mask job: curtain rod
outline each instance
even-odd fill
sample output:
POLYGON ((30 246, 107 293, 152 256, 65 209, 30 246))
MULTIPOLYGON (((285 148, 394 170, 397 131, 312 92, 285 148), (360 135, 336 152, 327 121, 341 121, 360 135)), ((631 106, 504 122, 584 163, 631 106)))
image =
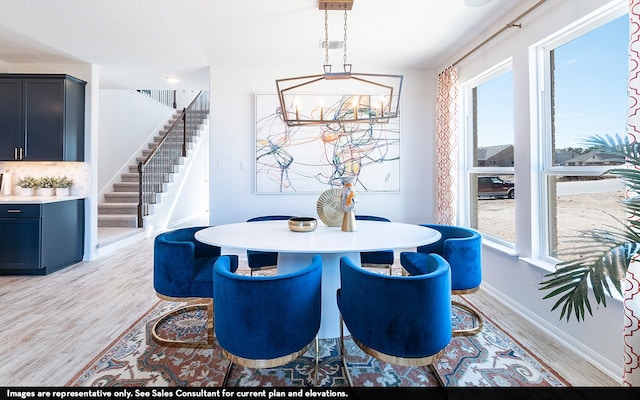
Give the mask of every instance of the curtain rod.
POLYGON ((508 23, 502 28, 485 40, 464 55, 452 64, 450 65, 454 66, 458 64, 463 60, 480 48, 500 34, 509 28, 516 27, 520 28, 522 26, 520 24, 516 24, 516 22, 537 8, 541 5, 547 1, 545 0, 540 0, 535 4, 512 20, 508 23))

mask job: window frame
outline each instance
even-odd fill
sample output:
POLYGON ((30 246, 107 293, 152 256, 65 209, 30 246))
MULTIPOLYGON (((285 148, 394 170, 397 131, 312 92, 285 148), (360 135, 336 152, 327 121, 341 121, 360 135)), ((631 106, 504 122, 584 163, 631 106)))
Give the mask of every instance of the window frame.
MULTIPOLYGON (((474 77, 462 83, 462 116, 463 120, 461 124, 463 134, 459 143, 460 148, 459 171, 463 171, 458 180, 459 206, 458 221, 463 225, 471 227, 474 216, 474 202, 477 202, 477 196, 473 198, 471 189, 472 177, 479 175, 512 175, 515 182, 515 159, 512 167, 476 167, 474 158, 476 142, 474 135, 474 90, 479 86, 499 76, 509 72, 514 73, 513 64, 513 58, 509 57, 474 77)), ((478 231, 482 236, 490 241, 503 247, 511 253, 515 250, 516 244, 484 232, 478 231)), ((515 153, 515 130, 514 132, 513 143, 515 153)), ((514 219, 514 231, 516 221, 514 219)), ((515 101, 513 107, 515 108, 515 101)))
POLYGON ((532 232, 531 241, 532 257, 555 265, 559 260, 551 255, 551 237, 553 228, 551 221, 555 216, 551 203, 555 196, 550 190, 549 177, 572 176, 598 176, 604 174, 612 166, 571 167, 553 166, 553 141, 552 86, 551 60, 553 50, 629 13, 627 4, 619 2, 585 17, 531 46, 529 51, 531 72, 530 76, 531 92, 531 133, 530 138, 532 183, 531 224, 532 232))

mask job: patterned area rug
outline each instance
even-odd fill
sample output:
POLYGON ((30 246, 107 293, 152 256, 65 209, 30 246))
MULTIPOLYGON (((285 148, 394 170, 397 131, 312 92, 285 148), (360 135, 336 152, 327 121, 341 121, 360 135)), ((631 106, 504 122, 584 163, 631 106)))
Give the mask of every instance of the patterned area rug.
MULTIPOLYGON (((159 302, 77 374, 66 386, 165 386, 221 386, 229 363, 222 354, 216 341, 213 348, 206 346, 191 348, 166 347, 158 345, 151 337, 150 330, 156 320, 166 312, 176 307, 175 303, 159 302)), ((478 335, 469 337, 454 337, 446 349, 444 357, 437 363, 436 369, 446 386, 528 387, 533 386, 547 387, 570 386, 558 374, 504 332, 492 321, 484 315, 484 327, 478 335)), ((439 386, 437 378, 428 367, 401 367, 379 361, 364 354, 349 337, 346 341, 347 359, 354 386, 373 387, 439 386)), ((234 365, 226 386, 249 387, 312 387, 315 365, 315 345, 297 360, 278 368, 252 369, 234 365)), ((339 387, 348 385, 339 355, 338 339, 320 339, 318 387, 339 387)), ((169 319, 159 328, 163 336, 206 342, 206 312, 197 310, 183 313, 169 319)), ((469 316, 459 310, 453 314, 454 327, 469 322, 469 316)))

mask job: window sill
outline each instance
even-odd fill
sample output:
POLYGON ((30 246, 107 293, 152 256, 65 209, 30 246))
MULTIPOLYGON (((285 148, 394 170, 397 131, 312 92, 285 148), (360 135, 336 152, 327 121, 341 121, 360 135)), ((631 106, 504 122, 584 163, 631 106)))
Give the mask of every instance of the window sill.
MULTIPOLYGON (((521 260, 532 266, 536 267, 540 269, 549 273, 555 272, 556 270, 555 264, 544 260, 539 259, 525 258, 521 258, 521 260)), ((624 298, 612 286, 611 291, 611 296, 607 292, 607 297, 617 301, 624 301, 624 298)), ((591 282, 588 282, 589 289, 592 289, 592 285, 591 282)))
POLYGON ((523 261, 530 265, 538 268, 544 271, 551 273, 551 272, 555 272, 556 268, 554 263, 544 260, 540 259, 528 258, 519 258, 523 261))
POLYGON ((501 243, 491 239, 483 236, 483 245, 500 252, 513 257, 516 258, 518 257, 518 253, 515 248, 501 243))

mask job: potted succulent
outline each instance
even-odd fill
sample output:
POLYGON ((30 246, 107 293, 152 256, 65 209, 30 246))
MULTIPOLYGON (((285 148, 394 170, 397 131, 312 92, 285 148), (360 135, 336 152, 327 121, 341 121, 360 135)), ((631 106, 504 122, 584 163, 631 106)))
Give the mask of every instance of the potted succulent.
POLYGON ((17 194, 21 196, 33 196, 34 190, 37 186, 37 181, 35 177, 29 176, 24 176, 26 177, 18 178, 16 185, 17 189, 17 194))
POLYGON ((56 196, 68 196, 70 193, 70 189, 73 184, 73 179, 70 178, 66 176, 61 176, 63 177, 57 177, 55 180, 55 192, 56 196))
POLYGON ((36 179, 37 192, 38 196, 42 196, 46 197, 53 196, 55 192, 55 178, 47 176, 36 179))

